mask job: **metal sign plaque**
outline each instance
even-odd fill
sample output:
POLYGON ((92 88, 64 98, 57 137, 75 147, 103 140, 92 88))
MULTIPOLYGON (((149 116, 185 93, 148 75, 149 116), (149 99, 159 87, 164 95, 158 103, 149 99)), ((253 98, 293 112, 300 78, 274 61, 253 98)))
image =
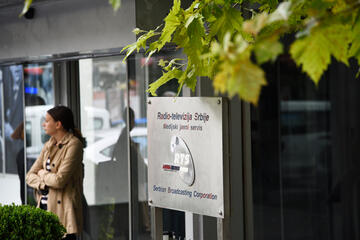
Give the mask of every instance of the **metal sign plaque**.
POLYGON ((149 205, 191 212, 198 214, 224 218, 224 152, 223 111, 224 106, 222 98, 212 97, 180 97, 176 98, 160 97, 153 97, 148 100, 148 111, 147 115, 148 125, 148 181, 149 205))

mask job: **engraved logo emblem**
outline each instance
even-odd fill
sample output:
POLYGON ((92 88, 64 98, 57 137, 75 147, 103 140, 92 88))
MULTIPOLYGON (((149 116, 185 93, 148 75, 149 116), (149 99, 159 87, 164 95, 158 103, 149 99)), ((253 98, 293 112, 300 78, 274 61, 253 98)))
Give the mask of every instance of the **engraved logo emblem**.
POLYGON ((195 178, 195 172, 193 159, 191 153, 184 140, 181 138, 177 136, 172 136, 170 144, 170 150, 173 154, 173 164, 163 164, 163 170, 168 171, 176 172, 178 173, 180 178, 183 182, 189 186, 193 185, 195 178))

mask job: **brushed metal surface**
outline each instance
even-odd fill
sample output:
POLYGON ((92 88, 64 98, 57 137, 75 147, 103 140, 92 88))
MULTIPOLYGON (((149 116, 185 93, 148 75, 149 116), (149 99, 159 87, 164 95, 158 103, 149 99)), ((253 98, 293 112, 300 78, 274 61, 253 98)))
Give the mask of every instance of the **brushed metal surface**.
POLYGON ((224 184, 223 151, 223 129, 222 98, 216 97, 185 97, 177 98, 155 97, 148 100, 148 176, 149 204, 153 206, 192 212, 194 213, 222 218, 224 217, 224 184))

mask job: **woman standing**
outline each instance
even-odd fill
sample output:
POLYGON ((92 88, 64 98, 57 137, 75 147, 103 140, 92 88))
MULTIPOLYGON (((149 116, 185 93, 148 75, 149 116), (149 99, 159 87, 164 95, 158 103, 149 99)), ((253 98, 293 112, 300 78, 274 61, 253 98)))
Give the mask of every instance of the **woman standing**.
POLYGON ((83 187, 83 149, 85 146, 85 140, 78 129, 74 125, 73 113, 70 109, 64 106, 57 106, 47 111, 44 123, 42 125, 46 133, 52 137, 45 144, 38 158, 35 162, 26 176, 26 181, 29 186, 37 190, 36 194, 38 202, 38 207, 52 212, 57 215, 67 231, 66 239, 76 239, 76 235, 81 233, 82 229, 82 203, 81 203, 83 187))

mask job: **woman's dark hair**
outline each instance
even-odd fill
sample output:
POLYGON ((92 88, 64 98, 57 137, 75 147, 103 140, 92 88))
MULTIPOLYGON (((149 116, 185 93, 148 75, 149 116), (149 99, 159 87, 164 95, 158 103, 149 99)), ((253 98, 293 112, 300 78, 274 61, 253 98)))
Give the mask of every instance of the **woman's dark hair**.
POLYGON ((50 109, 46 112, 56 121, 60 121, 64 129, 69 132, 73 133, 75 137, 77 137, 82 143, 84 148, 85 146, 86 148, 86 141, 84 137, 82 136, 81 131, 77 128, 75 126, 73 114, 70 108, 63 106, 57 106, 55 107, 50 109))

